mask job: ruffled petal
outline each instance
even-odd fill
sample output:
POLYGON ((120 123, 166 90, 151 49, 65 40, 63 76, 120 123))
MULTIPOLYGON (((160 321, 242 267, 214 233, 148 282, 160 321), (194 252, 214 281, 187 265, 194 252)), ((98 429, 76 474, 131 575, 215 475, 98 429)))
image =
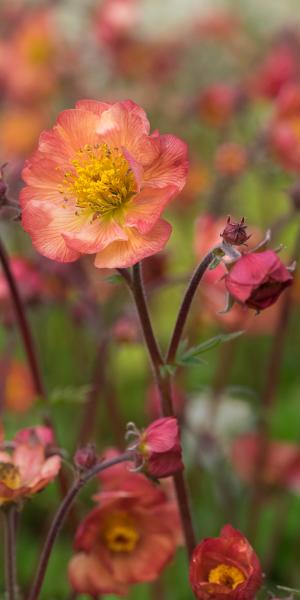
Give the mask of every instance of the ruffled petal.
POLYGON ((83 553, 79 553, 72 558, 69 564, 68 571, 69 580, 73 588, 78 592, 92 595, 92 596, 100 594, 115 594, 123 596, 127 594, 129 590, 128 585, 116 581, 111 572, 107 569, 105 567, 99 557, 92 554, 88 555, 83 553))
POLYGON ((145 234, 149 232, 157 221, 165 207, 174 197, 178 191, 175 186, 169 186, 165 188, 154 188, 148 187, 143 189, 140 193, 136 195, 128 206, 128 211, 125 218, 125 225, 132 227, 136 227, 141 234, 145 234))
POLYGON ((98 123, 97 132, 103 141, 107 143, 110 147, 115 147, 120 148, 125 146, 135 158, 140 149, 140 138, 148 135, 150 130, 149 122, 144 111, 137 105, 130 101, 126 101, 113 104, 109 109, 103 112, 98 123))
POLYGON ((168 185, 175 185, 179 191, 185 186, 188 169, 188 155, 187 144, 175 136, 167 134, 160 136, 161 150, 160 154, 154 162, 145 169, 144 179, 150 186, 164 187, 168 185))
POLYGON ((128 236, 125 230, 117 223, 112 218, 106 221, 98 219, 93 220, 95 221, 89 221, 81 227, 79 231, 75 231, 62 234, 69 248, 83 254, 92 254, 100 251, 117 240, 128 240, 128 236))
POLYGON ((101 116, 102 113, 107 110, 112 106, 112 103, 93 100, 88 99, 84 99, 76 102, 75 107, 77 109, 91 112, 97 115, 97 116, 101 116))
POLYGON ((80 224, 80 220, 74 213, 74 209, 69 207, 63 208, 46 201, 30 200, 23 209, 22 218, 22 224, 24 229, 28 232, 32 239, 33 244, 42 255, 60 262, 71 262, 79 259, 80 253, 70 248, 67 244, 63 234, 69 231, 75 231, 79 229, 80 224))
POLYGON ((142 235, 135 229, 127 228, 128 241, 116 241, 106 247, 103 251, 96 255, 95 266, 99 268, 126 268, 132 266, 146 257, 159 252, 166 244, 171 234, 172 229, 169 223, 163 220, 159 220, 149 233, 142 235))

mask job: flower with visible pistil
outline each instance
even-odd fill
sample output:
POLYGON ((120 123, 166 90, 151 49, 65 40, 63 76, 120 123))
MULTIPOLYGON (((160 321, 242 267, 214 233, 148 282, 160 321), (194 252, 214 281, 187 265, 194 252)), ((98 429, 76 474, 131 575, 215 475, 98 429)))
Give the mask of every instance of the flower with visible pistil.
POLYGON ((190 580, 193 591, 198 600, 249 600, 253 600, 257 591, 260 587, 262 582, 262 574, 259 561, 254 551, 245 537, 230 525, 226 525, 222 530, 219 537, 205 539, 195 548, 190 565, 190 580))
POLYGON ((274 251, 268 250, 258 253, 249 253, 242 256, 233 266, 230 271, 225 277, 225 284, 228 291, 234 299, 243 304, 258 311, 262 310, 274 304, 284 289, 292 284, 293 278, 291 274, 274 251))
POLYGON ((170 476, 184 468, 181 457, 182 453, 180 441, 178 422, 175 417, 164 417, 156 420, 140 433, 133 423, 128 424, 127 435, 134 435, 136 441, 129 447, 137 454, 137 459, 141 461, 146 473, 152 477, 158 479, 170 476))
POLYGON ((164 247, 171 233, 171 226, 160 218, 163 209, 185 184, 187 169, 187 145, 173 135, 160 135, 157 131, 149 135, 150 125, 142 108, 130 101, 110 103, 85 100, 77 103, 76 108, 61 113, 53 129, 41 134, 38 149, 26 163, 22 176, 27 184, 21 193, 23 227, 29 233, 36 248, 46 257, 62 262, 72 262, 84 254, 96 254, 95 265, 100 268, 126 268, 159 251, 164 247))
POLYGON ((78 552, 72 559, 69 565, 69 576, 72 587, 78 592, 92 595, 107 594, 127 595, 132 584, 155 580, 174 555, 177 546, 181 541, 181 533, 177 508, 174 502, 169 500, 165 492, 139 473, 128 472, 128 465, 122 463, 115 468, 109 469, 101 474, 103 486, 96 498, 100 503, 85 519, 80 525, 76 535, 75 548, 78 552))
MULTIPOLYGON (((0 506, 19 502, 31 496, 45 488, 56 476, 60 468, 61 463, 61 459, 59 455, 55 454, 47 458, 46 450, 48 441, 52 438, 51 430, 45 427, 38 427, 20 431, 15 437, 14 441, 8 446, 12 448, 11 452, 0 450, 0 506)), ((5 442, 0 445, 5 448, 5 442)))

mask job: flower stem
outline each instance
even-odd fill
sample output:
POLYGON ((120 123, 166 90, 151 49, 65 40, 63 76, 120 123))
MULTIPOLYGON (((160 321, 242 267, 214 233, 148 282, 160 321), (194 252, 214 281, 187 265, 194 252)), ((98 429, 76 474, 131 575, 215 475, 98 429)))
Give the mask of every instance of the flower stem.
POLYGON ((8 509, 4 511, 5 527, 5 572, 6 588, 7 596, 8 600, 14 600, 17 594, 16 571, 16 552, 15 529, 15 508, 12 504, 8 509))
POLYGON ((199 284, 205 272, 214 258, 214 254, 211 250, 204 258, 198 266, 195 271, 187 288, 181 305, 179 311, 169 346, 166 359, 166 364, 172 364, 175 360, 178 348, 193 299, 199 284))
MULTIPOLYGON (((55 515, 47 535, 41 554, 39 563, 34 581, 31 589, 29 593, 28 600, 37 600, 40 594, 47 568, 54 544, 66 517, 76 497, 84 485, 99 473, 106 469, 123 462, 132 460, 132 454, 127 452, 112 459, 98 463, 93 467, 78 477, 74 482, 58 509, 55 515)), ((9 600, 13 600, 11 597, 9 600)))
POLYGON ((30 368, 35 389, 37 395, 44 399, 46 398, 45 391, 36 355, 35 346, 26 315, 23 303, 11 269, 8 256, 6 250, 2 241, 0 239, 0 260, 7 283, 10 291, 12 302, 22 339, 28 362, 30 368))
MULTIPOLYGON (((150 318, 141 275, 141 267, 139 263, 133 266, 133 278, 125 277, 122 272, 124 270, 119 270, 120 274, 123 275, 133 295, 150 358, 154 373, 156 382, 160 393, 162 414, 166 417, 174 415, 174 411, 171 393, 170 378, 166 375, 162 376, 161 367, 165 364, 160 350, 154 334, 150 318)), ((196 543, 188 497, 185 481, 182 472, 178 472, 173 477, 177 500, 188 555, 190 558, 196 543)))

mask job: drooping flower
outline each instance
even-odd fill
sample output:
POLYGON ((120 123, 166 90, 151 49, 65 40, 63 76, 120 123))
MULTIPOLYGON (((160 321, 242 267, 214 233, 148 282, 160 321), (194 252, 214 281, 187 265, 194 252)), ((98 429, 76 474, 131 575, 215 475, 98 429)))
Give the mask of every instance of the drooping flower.
MULTIPOLYGON (((300 446, 292 442, 269 440, 264 447, 264 466, 262 476, 262 480, 264 484, 270 487, 281 487, 298 494, 300 493, 300 446)), ((260 458, 262 439, 257 433, 249 433, 239 437, 233 442, 231 449, 231 460, 234 467, 242 480, 250 484, 254 482, 256 476, 258 463, 260 458)))
POLYGON ((247 600, 253 600, 257 591, 260 587, 262 582, 262 573, 259 561, 257 556, 244 535, 230 525, 225 525, 218 538, 206 538, 195 547, 190 566, 190 581, 195 597, 199 600, 247 600))
POLYGON ((258 253, 248 253, 243 255, 233 266, 225 278, 225 284, 227 289, 235 300, 251 308, 258 310, 262 310, 274 304, 284 290, 292 284, 293 278, 291 274, 274 251, 269 250, 258 253))
POLYGON ((149 134, 150 126, 145 113, 139 106, 129 100, 112 104, 90 100, 84 100, 77 103, 76 108, 61 113, 54 128, 41 135, 38 149, 25 165, 23 177, 27 185, 20 194, 23 211, 23 227, 29 233, 36 248, 47 257, 62 262, 72 262, 84 254, 96 254, 95 265, 100 268, 128 267, 162 249, 170 236, 171 226, 160 218, 163 209, 185 184, 187 169, 187 145, 173 135, 149 134))
POLYGON ((128 466, 124 463, 106 471, 101 480, 104 486, 96 498, 100 503, 85 519, 80 525, 75 538, 75 548, 77 552, 69 564, 69 576, 72 587, 79 592, 93 595, 114 593, 121 596, 128 594, 131 584, 155 580, 174 555, 177 546, 181 540, 181 534, 177 509, 175 503, 169 500, 165 492, 155 486, 143 475, 128 472, 128 466))
MULTIPOLYGON (((46 451, 47 447, 46 441, 49 437, 50 433, 46 432, 46 428, 34 428, 26 429, 18 433, 11 445, 13 450, 9 451, 0 451, 0 506, 5 504, 19 502, 33 495, 46 487, 56 476, 60 468, 61 462, 61 457, 57 454, 47 457, 46 451)), ((5 443, 1 445, 5 448, 5 443)))
POLYGON ((181 448, 178 421, 175 417, 164 417, 156 420, 140 433, 132 423, 128 424, 128 435, 132 435, 136 438, 134 443, 129 446, 134 449, 138 459, 142 462, 145 472, 152 477, 159 479, 172 475, 184 468, 182 461, 182 450, 181 448))

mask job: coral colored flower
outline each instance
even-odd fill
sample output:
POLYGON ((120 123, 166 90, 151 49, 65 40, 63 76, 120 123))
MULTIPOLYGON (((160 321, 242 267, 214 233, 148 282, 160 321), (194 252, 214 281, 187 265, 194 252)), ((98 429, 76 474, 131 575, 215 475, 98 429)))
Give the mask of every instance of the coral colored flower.
POLYGON ((25 364, 17 360, 6 360, 5 358, 0 361, 0 371, 4 389, 3 389, 5 408, 10 411, 18 413, 23 413, 30 409, 36 398, 36 392, 33 385, 31 373, 25 364))
MULTIPOLYGON (((262 475, 262 480, 266 485, 271 486, 282 487, 298 494, 300 493, 300 445, 295 443, 269 440, 264 448, 264 469, 262 475)), ((260 461, 260 456, 262 440, 258 434, 251 433, 239 437, 234 441, 231 447, 231 460, 234 467, 241 478, 243 480, 250 484, 254 482, 257 472, 258 461, 260 461)))
POLYGON ((149 122, 143 110, 131 101, 118 102, 113 104, 88 100, 77 102, 76 108, 61 113, 54 128, 41 135, 38 149, 27 162, 22 176, 27 184, 20 195, 23 209, 23 227, 29 233, 36 248, 47 257, 62 262, 72 262, 84 254, 96 254, 95 265, 100 268, 128 267, 162 249, 170 236, 171 226, 160 218, 163 209, 185 184, 187 169, 187 151, 186 144, 172 135, 160 135, 157 131, 149 136, 149 122))
POLYGON ((35 427, 28 430, 23 430, 17 434, 13 443, 11 452, 7 451, 0 451, 0 505, 20 501, 35 494, 47 486, 56 476, 60 468, 61 460, 57 454, 47 458, 45 442, 45 428, 41 428, 40 433, 35 434, 35 427))
POLYGON ((177 546, 181 541, 181 535, 178 512, 175 503, 169 500, 164 491, 156 487, 144 475, 128 472, 128 465, 119 465, 107 470, 113 474, 103 478, 104 486, 97 498, 101 503, 84 520, 79 527, 75 540, 75 548, 78 553, 72 558, 69 567, 69 576, 72 587, 78 592, 92 595, 113 593, 119 595, 127 595, 132 584, 155 580, 174 555, 177 546))
POLYGON ((277 104, 274 117, 269 126, 269 139, 271 147, 275 155, 283 167, 293 172, 299 172, 300 168, 300 86, 291 85, 285 87, 277 100, 277 104))
POLYGON ((217 150, 215 158, 215 164, 217 171, 223 175, 232 176, 236 176, 242 173, 245 169, 247 161, 247 157, 245 149, 240 145, 235 143, 231 143, 227 142, 229 143, 222 144, 217 150))
POLYGON ((235 300, 251 308, 258 310, 262 310, 274 304, 284 289, 292 284, 293 279, 290 273, 274 251, 268 250, 260 253, 249 253, 242 256, 233 266, 225 278, 225 284, 227 289, 235 300))
POLYGON ((236 109, 238 97, 236 89, 226 84, 215 84, 203 91, 200 96, 198 102, 198 108, 200 116, 211 126, 218 127, 225 125, 232 117, 236 109))
POLYGON ((181 448, 178 421, 175 417, 167 417, 156 420, 140 433, 133 423, 128 424, 128 437, 133 435, 136 439, 133 444, 130 444, 130 448, 136 452, 137 459, 142 461, 146 474, 158 479, 170 476, 184 468, 182 461, 182 450, 181 448))
POLYGON ((246 538, 229 524, 222 528, 219 538, 206 538, 195 547, 190 566, 190 580, 193 591, 198 600, 245 600, 253 600, 262 583, 262 572, 258 558, 246 538))
POLYGON ((57 28, 52 20, 51 11, 43 10, 38 10, 27 13, 25 18, 20 20, 13 36, 5 43, 3 48, 5 61, 2 67, 2 74, 4 81, 4 88, 9 96, 18 101, 31 102, 35 99, 40 99, 53 92, 57 84, 58 55, 59 41, 57 35, 57 28))

